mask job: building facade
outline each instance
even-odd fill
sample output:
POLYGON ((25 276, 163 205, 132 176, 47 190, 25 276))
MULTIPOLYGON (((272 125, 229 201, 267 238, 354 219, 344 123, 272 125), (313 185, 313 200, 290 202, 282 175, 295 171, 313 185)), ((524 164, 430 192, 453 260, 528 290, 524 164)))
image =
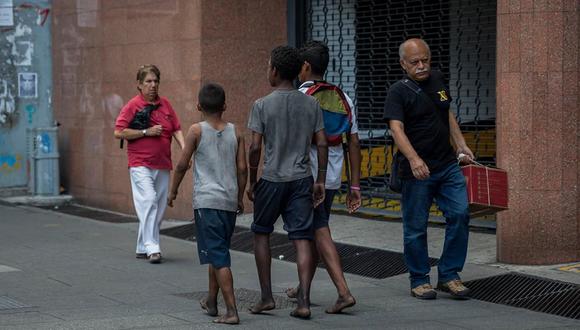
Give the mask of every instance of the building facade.
MULTIPOLYGON (((509 170, 510 209, 499 214, 497 220, 498 260, 511 263, 542 264, 580 260, 579 130, 578 126, 579 58, 578 2, 574 0, 550 1, 404 1, 338 0, 214 1, 192 0, 126 1, 53 0, 51 9, 52 29, 53 115, 60 123, 59 142, 63 185, 83 204, 126 212, 133 210, 125 153, 113 138, 114 120, 120 109, 136 92, 135 72, 140 64, 155 63, 162 69, 160 93, 169 98, 177 111, 184 129, 201 117, 195 110, 197 90, 205 81, 216 81, 225 86, 228 106, 226 119, 245 127, 252 102, 270 91, 266 76, 266 67, 270 49, 281 44, 301 45, 307 38, 325 40, 331 48, 332 58, 327 80, 340 85, 356 101, 363 140, 363 167, 365 207, 387 215, 398 210, 397 196, 386 189, 392 143, 382 119, 382 107, 388 87, 403 75, 398 64, 398 45, 408 37, 423 37, 430 43, 435 65, 445 74, 452 92, 453 107, 468 142, 481 161, 509 170)), ((176 208, 168 210, 167 217, 191 218, 191 177, 189 173, 176 208)), ((174 148, 174 161, 178 160, 179 150, 174 148)))

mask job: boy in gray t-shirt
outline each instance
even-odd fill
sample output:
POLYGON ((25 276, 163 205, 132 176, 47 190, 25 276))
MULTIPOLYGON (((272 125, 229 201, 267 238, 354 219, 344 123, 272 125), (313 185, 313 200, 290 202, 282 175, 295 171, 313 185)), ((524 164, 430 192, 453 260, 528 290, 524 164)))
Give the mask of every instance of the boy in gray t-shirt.
POLYGON ((269 84, 276 89, 270 94, 256 101, 251 111, 248 127, 252 130, 252 141, 249 152, 250 176, 249 197, 254 203, 254 219, 251 230, 255 233, 254 248, 262 294, 261 300, 250 309, 253 314, 276 308, 271 289, 269 236, 277 219, 281 214, 289 239, 293 241, 297 254, 297 263, 299 279, 298 307, 289 314, 295 317, 310 318, 310 289, 313 273, 310 265, 313 261, 312 249, 313 229, 313 209, 324 200, 324 190, 328 152, 321 109, 317 101, 295 89, 293 82, 303 66, 296 48, 281 46, 274 49, 271 53, 268 69, 269 84), (313 137, 318 149, 318 174, 316 183, 312 178, 309 155, 313 137), (264 156, 264 166, 262 176, 257 184, 257 170, 261 155, 262 139, 265 145, 264 156))

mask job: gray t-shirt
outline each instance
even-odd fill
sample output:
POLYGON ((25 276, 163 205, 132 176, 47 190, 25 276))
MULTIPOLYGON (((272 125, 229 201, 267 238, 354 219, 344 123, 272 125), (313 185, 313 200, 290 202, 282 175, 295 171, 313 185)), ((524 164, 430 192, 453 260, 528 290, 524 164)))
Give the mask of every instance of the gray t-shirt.
POLYGON ((251 111, 248 125, 248 129, 263 135, 265 148, 264 153, 264 168, 262 174, 263 179, 274 182, 287 182, 301 179, 311 176, 309 152, 314 133, 324 129, 323 117, 319 104, 315 98, 304 94, 296 90, 275 90, 270 94, 256 101, 251 111))

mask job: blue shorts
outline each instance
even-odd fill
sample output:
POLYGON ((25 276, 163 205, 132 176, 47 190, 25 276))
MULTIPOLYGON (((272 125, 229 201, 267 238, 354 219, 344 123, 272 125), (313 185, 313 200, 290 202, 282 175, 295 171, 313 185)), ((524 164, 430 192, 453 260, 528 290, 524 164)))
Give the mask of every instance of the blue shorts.
POLYGON ((257 183, 254 188, 254 219, 251 228, 254 233, 268 234, 273 232, 275 223, 281 215, 284 223, 284 228, 288 233, 289 240, 313 239, 313 202, 312 197, 313 177, 308 177, 303 179, 287 182, 273 182, 261 179, 257 183))
POLYGON ((197 231, 197 243, 199 259, 201 264, 211 264, 214 268, 231 267, 231 259, 229 250, 232 236, 235 228, 236 216, 235 212, 213 209, 202 208, 194 210, 195 218, 195 223, 197 231))
POLYGON ((331 208, 333 203, 334 197, 338 190, 333 190, 325 189, 325 200, 319 205, 314 209, 314 216, 313 220, 314 226, 314 230, 317 230, 321 228, 328 227, 329 225, 329 221, 331 208))

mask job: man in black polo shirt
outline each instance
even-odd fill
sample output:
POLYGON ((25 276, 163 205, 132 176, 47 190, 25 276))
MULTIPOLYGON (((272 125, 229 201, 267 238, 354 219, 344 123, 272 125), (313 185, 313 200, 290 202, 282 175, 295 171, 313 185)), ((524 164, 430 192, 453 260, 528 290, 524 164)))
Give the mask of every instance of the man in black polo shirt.
POLYGON ((449 109, 451 98, 440 71, 431 72, 430 63, 431 56, 429 47, 426 42, 420 39, 410 39, 401 44, 399 51, 401 66, 406 73, 406 77, 392 85, 386 98, 384 115, 400 153, 402 153, 399 174, 402 179, 402 203, 404 234, 404 253, 410 276, 412 296, 422 299, 435 299, 437 294, 430 283, 427 241, 427 224, 430 207, 434 199, 446 219, 446 227, 444 248, 438 264, 438 289, 447 292, 458 298, 467 298, 470 290, 463 285, 458 274, 462 270, 467 254, 469 215, 465 180, 457 163, 457 157, 467 163, 474 158, 472 151, 468 148, 453 114, 449 109))

